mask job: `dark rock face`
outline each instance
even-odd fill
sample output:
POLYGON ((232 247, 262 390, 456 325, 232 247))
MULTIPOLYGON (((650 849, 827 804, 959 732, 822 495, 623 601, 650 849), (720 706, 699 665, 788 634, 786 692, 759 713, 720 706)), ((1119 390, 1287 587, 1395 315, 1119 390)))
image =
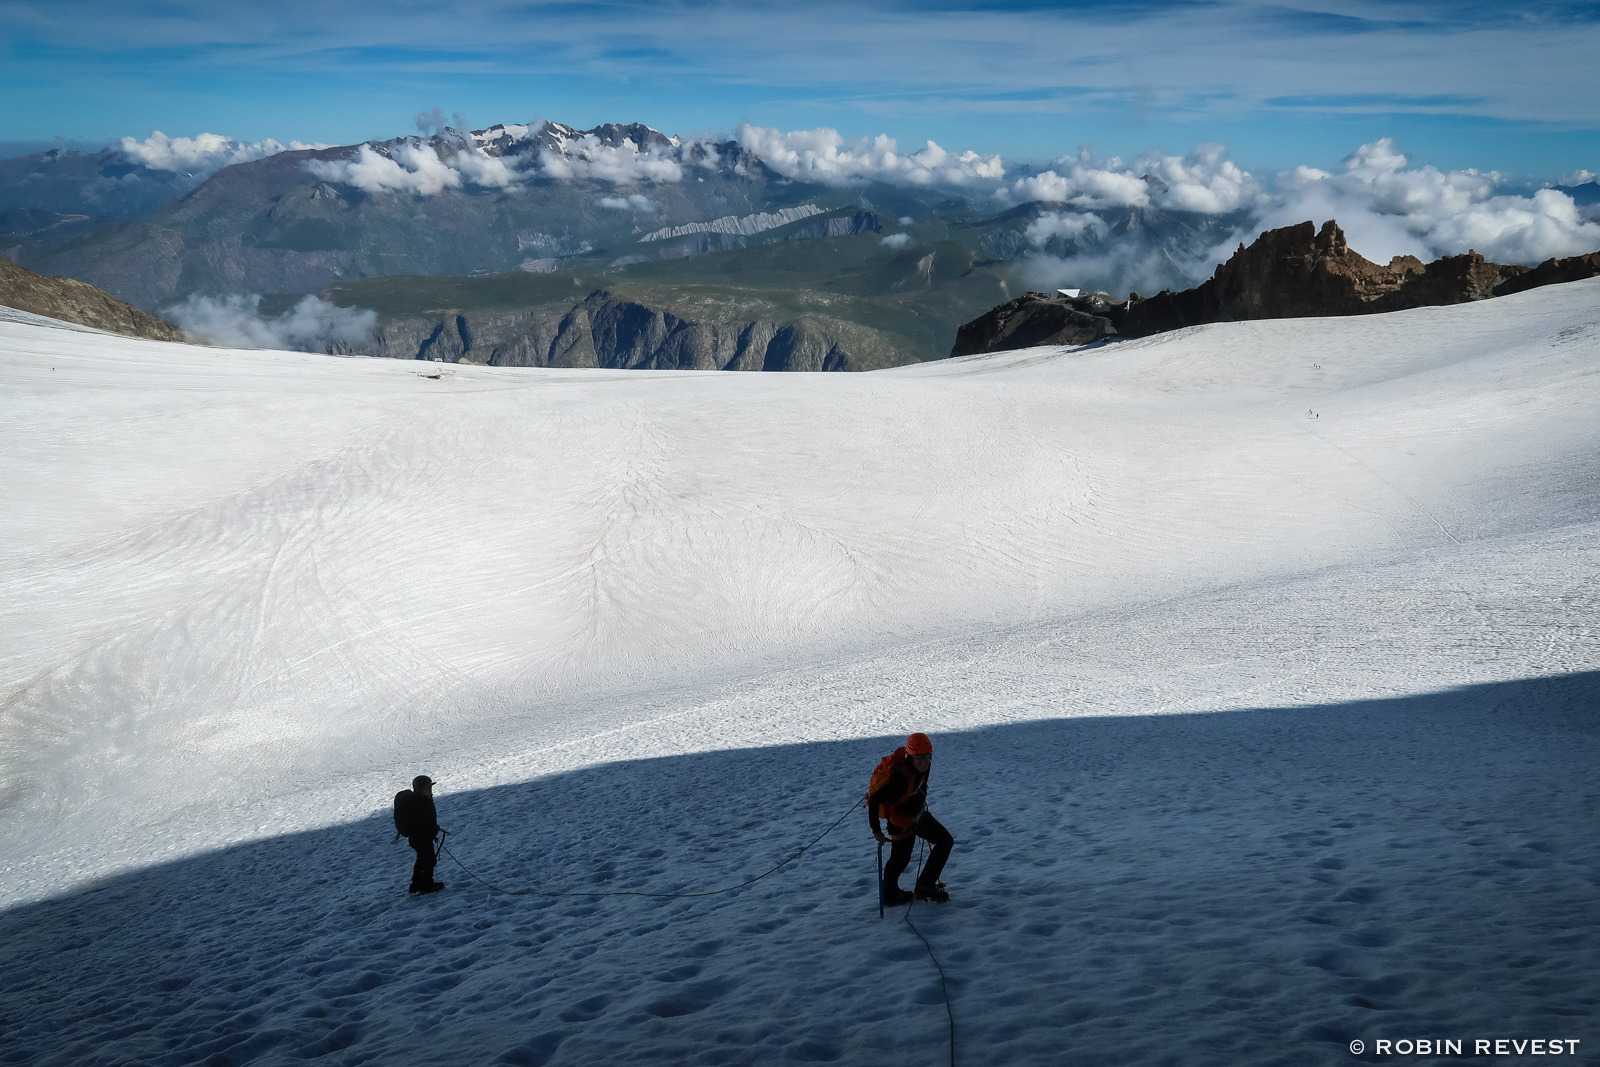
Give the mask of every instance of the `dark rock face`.
POLYGON ((1495 295, 1506 295, 1545 285, 1581 280, 1600 275, 1600 252, 1559 259, 1554 258, 1547 260, 1523 274, 1512 278, 1500 284, 1495 291, 1495 295))
POLYGON ((517 311, 454 313, 435 319, 403 320, 382 325, 367 345, 332 345, 331 352, 499 366, 674 370, 839 371, 863 370, 915 362, 915 357, 889 347, 875 332, 843 321, 807 315, 789 323, 691 321, 605 290, 597 290, 573 307, 556 305, 517 311))
POLYGON ((1141 336, 1205 322, 1377 313, 1431 305, 1452 304, 1487 298, 1503 283, 1528 271, 1527 267, 1492 264, 1474 252, 1440 259, 1426 265, 1412 256, 1395 257, 1388 265, 1375 264, 1349 249, 1343 231, 1330 219, 1319 232, 1308 222, 1264 233, 1250 247, 1242 245, 1204 284, 1179 293, 1164 292, 1146 300, 1129 300, 1118 329, 1124 336, 1141 336))
POLYGON ((1249 247, 1243 245, 1201 285, 1179 292, 1166 291, 1144 300, 1131 293, 1128 302, 1115 301, 1103 294, 1071 298, 1032 293, 996 308, 960 328, 952 356, 1052 344, 1080 345, 1111 336, 1138 337, 1210 322, 1365 314, 1467 302, 1600 275, 1600 253, 1546 261, 1535 268, 1491 263, 1475 252, 1442 258, 1426 265, 1412 256, 1395 257, 1388 265, 1375 264, 1349 249, 1343 231, 1330 219, 1318 232, 1310 221, 1264 233, 1249 247))
POLYGON ((184 341, 184 336, 178 328, 165 320, 139 309, 97 288, 76 280, 38 275, 0 256, 0 304, 20 310, 129 336, 168 341, 184 341))
POLYGON ((1081 307, 1084 298, 1052 297, 1044 293, 1029 292, 958 328, 951 356, 1051 345, 1080 346, 1114 335, 1117 331, 1110 319, 1081 307))

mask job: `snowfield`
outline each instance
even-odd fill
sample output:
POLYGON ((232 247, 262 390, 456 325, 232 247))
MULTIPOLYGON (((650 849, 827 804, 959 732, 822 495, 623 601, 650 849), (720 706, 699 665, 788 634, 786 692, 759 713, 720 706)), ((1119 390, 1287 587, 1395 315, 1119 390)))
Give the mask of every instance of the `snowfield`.
POLYGON ((0 337, 0 1064, 944 1064, 951 1058, 939 971, 896 911, 878 920, 872 839, 858 810, 796 861, 745 889, 701 899, 540 893, 701 893, 760 875, 852 810, 877 759, 918 729, 936 742, 930 806, 956 836, 947 903, 910 910, 947 974, 958 1064, 1331 1064, 1374 1059, 1377 1040, 1577 1040, 1568 1062, 1600 1062, 1600 844, 1600 279, 1473 304, 1360 318, 1222 324, 1080 350, 1034 349, 854 376, 515 370, 213 349, 131 340, 8 314, 0 337), (432 774, 449 845, 439 895, 407 897, 411 851, 391 841, 388 800, 418 772, 432 774))

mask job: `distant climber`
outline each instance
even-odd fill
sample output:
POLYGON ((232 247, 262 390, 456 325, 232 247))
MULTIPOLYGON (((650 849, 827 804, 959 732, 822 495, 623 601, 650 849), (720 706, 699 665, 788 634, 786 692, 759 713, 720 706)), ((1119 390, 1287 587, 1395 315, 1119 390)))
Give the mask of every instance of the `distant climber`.
POLYGON ((943 903, 950 898, 939 878, 955 842, 947 829, 927 810, 926 801, 933 746, 928 735, 913 732, 902 747, 883 759, 872 775, 866 806, 873 835, 880 844, 892 843, 890 858, 883 872, 883 905, 895 907, 915 899, 943 903), (916 881, 914 893, 900 888, 899 879, 911 859, 914 842, 919 836, 933 847, 916 881), (880 810, 889 827, 887 837, 880 823, 880 810))
POLYGON ((438 824, 435 804, 432 794, 433 781, 427 775, 420 775, 413 779, 412 789, 399 791, 394 798, 394 818, 396 829, 396 838, 405 837, 416 853, 409 893, 422 894, 435 892, 444 888, 443 883, 434 880, 433 874, 437 858, 435 842, 442 831, 438 824))

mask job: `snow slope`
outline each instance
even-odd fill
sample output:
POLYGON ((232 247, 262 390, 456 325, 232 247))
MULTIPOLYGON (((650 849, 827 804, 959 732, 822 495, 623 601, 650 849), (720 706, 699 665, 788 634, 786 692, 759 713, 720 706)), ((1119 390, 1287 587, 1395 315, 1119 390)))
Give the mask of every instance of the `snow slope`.
POLYGON ((741 892, 700 901, 504 896, 443 865, 445 894, 405 899, 410 852, 388 842, 386 799, 420 769, 435 776, 453 852, 485 879, 510 889, 690 891, 732 884, 767 868, 842 815, 896 735, 925 728, 938 745, 932 807, 957 835, 950 906, 912 910, 950 974, 960 1063, 1331 1063, 1358 1037, 1585 1037, 1600 984, 1594 931, 1600 507, 1600 285, 1592 280, 1477 304, 1364 318, 1223 324, 1085 350, 1038 349, 854 376, 518 371, 172 346, 0 321, 0 901, 0 1026, 26 1062, 521 1063, 947 1062, 938 976, 908 929, 876 919, 870 840, 854 816, 794 865, 741 892))

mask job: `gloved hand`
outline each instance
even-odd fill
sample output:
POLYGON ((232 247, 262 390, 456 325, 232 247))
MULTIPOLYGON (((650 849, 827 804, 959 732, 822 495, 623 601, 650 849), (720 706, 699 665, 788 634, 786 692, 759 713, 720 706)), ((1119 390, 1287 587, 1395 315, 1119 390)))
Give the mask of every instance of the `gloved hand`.
POLYGON ((874 829, 873 835, 878 843, 881 845, 890 843, 890 839, 883 834, 881 830, 874 829))

